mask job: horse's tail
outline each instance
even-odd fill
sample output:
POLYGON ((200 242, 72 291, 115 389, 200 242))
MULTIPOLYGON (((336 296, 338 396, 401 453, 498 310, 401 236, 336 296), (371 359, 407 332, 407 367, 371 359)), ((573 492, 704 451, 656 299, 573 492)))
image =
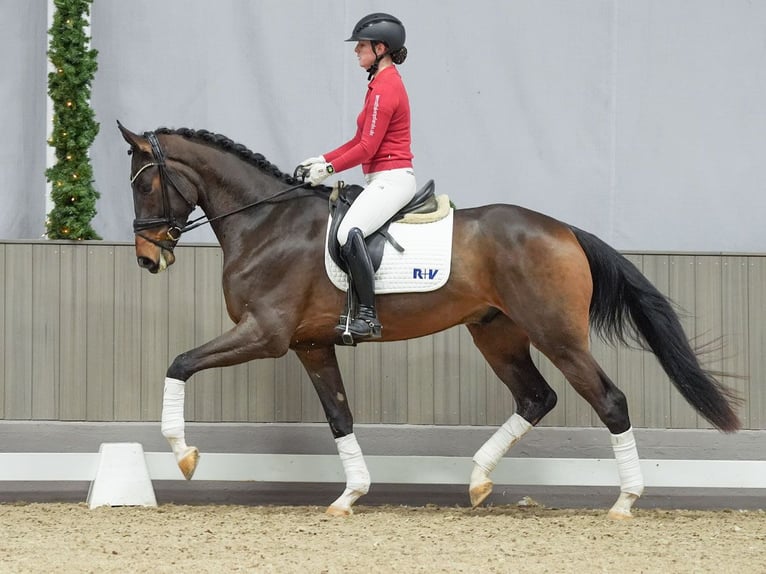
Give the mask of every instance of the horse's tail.
POLYGON ((629 338, 655 354, 666 373, 684 398, 709 422, 722 431, 733 432, 740 428, 740 422, 733 406, 738 400, 732 391, 728 390, 710 373, 702 368, 696 354, 691 347, 679 319, 670 302, 632 263, 596 236, 574 227, 570 226, 588 259, 593 281, 593 292, 590 308, 590 319, 597 332, 607 341, 626 343, 629 338))

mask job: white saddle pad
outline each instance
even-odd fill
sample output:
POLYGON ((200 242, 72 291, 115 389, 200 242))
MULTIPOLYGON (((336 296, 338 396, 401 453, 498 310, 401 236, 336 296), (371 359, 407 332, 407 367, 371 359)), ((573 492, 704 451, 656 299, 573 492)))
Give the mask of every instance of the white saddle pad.
MULTIPOLYGON (((447 216, 435 222, 418 224, 408 223, 392 223, 388 230, 391 236, 404 248, 404 252, 397 251, 389 242, 385 243, 383 258, 379 269, 375 274, 375 292, 380 294, 391 293, 433 291, 443 286, 449 278, 451 259, 453 219, 453 211, 451 208, 447 216)), ((329 279, 340 290, 347 291, 348 286, 347 276, 335 263, 325 248, 325 265, 329 279)), ((328 233, 330 223, 328 218, 328 233)))

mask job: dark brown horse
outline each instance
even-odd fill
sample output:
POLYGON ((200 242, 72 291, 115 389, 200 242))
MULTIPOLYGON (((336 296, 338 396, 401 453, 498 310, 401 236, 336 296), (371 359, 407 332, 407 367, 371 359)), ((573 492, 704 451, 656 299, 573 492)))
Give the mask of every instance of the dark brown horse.
MULTIPOLYGON (((722 431, 735 431, 740 424, 732 406, 733 398, 715 378, 702 369, 668 300, 627 260, 595 236, 544 215, 520 207, 500 204, 455 211, 451 274, 446 285, 429 293, 381 295, 378 300, 384 342, 425 336, 459 324, 466 324, 477 347, 513 395, 517 411, 476 453, 468 492, 475 507, 491 493, 490 473, 512 445, 556 405, 556 395, 532 363, 530 343, 548 357, 599 416, 611 434, 622 491, 609 516, 630 517, 632 504, 643 491, 643 481, 625 397, 599 366, 589 351, 589 327, 616 343, 633 337, 654 354, 681 394, 707 420, 722 431)), ((184 383, 198 371, 268 357, 279 357, 292 349, 302 362, 316 390, 337 443, 347 482, 345 492, 327 509, 330 514, 350 514, 352 504, 369 489, 370 478, 353 431, 353 423, 334 349, 341 341, 334 328, 346 295, 329 282, 324 267, 328 188, 307 188, 256 154, 222 136, 203 131, 161 129, 141 136, 119 127, 132 152, 131 178, 135 208, 135 245, 139 265, 154 274, 174 263, 173 247, 190 226, 187 218, 197 204, 204 211, 224 251, 223 287, 228 313, 236 326, 216 338, 175 358, 166 374, 162 426, 184 475, 190 479, 198 461, 198 450, 185 444, 183 415, 184 383)))

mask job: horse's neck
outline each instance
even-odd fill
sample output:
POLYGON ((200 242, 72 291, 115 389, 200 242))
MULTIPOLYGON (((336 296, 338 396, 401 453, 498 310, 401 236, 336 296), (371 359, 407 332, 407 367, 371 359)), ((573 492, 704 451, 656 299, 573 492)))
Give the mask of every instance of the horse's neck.
POLYGON ((211 226, 224 251, 234 252, 246 243, 251 246, 272 243, 275 235, 280 233, 276 226, 284 226, 286 222, 298 225, 308 224, 314 218, 313 209, 307 212, 305 203, 296 203, 295 198, 289 194, 276 198, 273 202, 268 200, 288 188, 288 184, 256 169, 256 171, 244 170, 242 174, 234 170, 227 174, 227 180, 223 184, 220 177, 206 186, 206 192, 199 202, 201 208, 212 222, 211 226))
POLYGON ((267 198, 277 190, 278 184, 277 180, 256 167, 226 153, 221 153, 219 157, 212 160, 208 157, 205 162, 210 166, 217 166, 204 176, 204 189, 198 201, 200 207, 210 219, 224 216, 247 205, 252 204, 267 198))
POLYGON ((225 252, 234 253, 245 244, 250 246, 273 243, 273 238, 285 227, 310 225, 327 215, 321 212, 320 204, 313 204, 317 207, 308 209, 303 201, 295 202, 291 192, 272 201, 268 200, 288 188, 290 184, 231 154, 220 152, 218 157, 194 157, 196 165, 207 165, 209 170, 203 177, 204 185, 197 203, 209 220, 218 240, 225 252))

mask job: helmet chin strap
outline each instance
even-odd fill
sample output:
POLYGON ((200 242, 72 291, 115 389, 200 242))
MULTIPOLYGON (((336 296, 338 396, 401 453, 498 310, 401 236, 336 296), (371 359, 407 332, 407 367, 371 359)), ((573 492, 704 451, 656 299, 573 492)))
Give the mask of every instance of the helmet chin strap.
POLYGON ((375 74, 377 73, 381 59, 388 54, 387 50, 378 56, 375 48, 378 43, 377 41, 371 40, 370 42, 371 48, 373 52, 376 56, 376 58, 372 65, 365 70, 368 72, 368 76, 367 80, 370 81, 375 74))

